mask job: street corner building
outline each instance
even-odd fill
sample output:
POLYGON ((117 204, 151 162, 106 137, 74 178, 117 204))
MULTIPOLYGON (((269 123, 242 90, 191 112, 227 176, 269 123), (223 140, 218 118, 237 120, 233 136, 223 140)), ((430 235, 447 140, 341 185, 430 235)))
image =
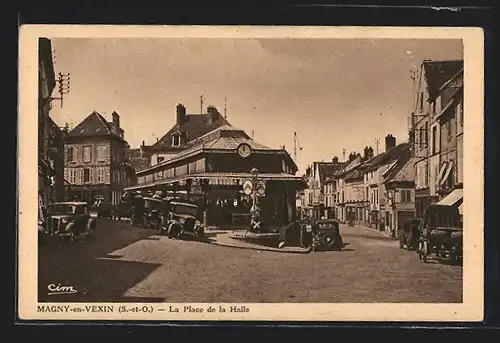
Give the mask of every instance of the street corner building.
POLYGON ((463 99, 463 60, 439 61, 426 61, 422 63, 421 71, 417 78, 417 90, 415 96, 415 108, 411 118, 412 128, 410 135, 415 163, 416 213, 417 217, 421 217, 428 206, 434 204, 453 206, 458 206, 462 215, 463 190, 463 130, 464 122, 463 99))
POLYGON ((131 182, 130 173, 131 167, 128 163, 127 152, 129 146, 124 137, 124 131, 120 126, 120 116, 117 112, 112 112, 112 121, 108 122, 100 113, 94 111, 81 122, 66 135, 64 145, 65 166, 64 171, 65 177, 69 182, 68 190, 69 198, 92 203, 97 198, 115 205, 119 203, 125 187, 131 182))
POLYGON ((232 126, 222 114, 213 106, 209 106, 204 114, 186 114, 186 109, 182 104, 178 104, 176 110, 176 123, 164 136, 152 145, 142 144, 139 162, 143 163, 145 156, 151 162, 147 167, 137 171, 137 185, 125 188, 129 191, 156 191, 185 193, 189 200, 199 204, 204 213, 203 217, 206 224, 219 226, 240 224, 248 226, 250 222, 250 210, 251 200, 249 194, 244 192, 243 185, 246 180, 261 180, 265 185, 265 193, 259 197, 262 222, 270 226, 287 224, 296 218, 296 193, 307 186, 301 177, 296 175, 298 167, 285 149, 275 149, 267 147, 255 141, 243 130, 232 126), (257 175, 250 173, 254 167, 258 171, 257 175))
POLYGON ((52 107, 52 94, 56 85, 56 80, 53 61, 51 40, 45 38, 39 38, 38 62, 39 66, 38 71, 38 141, 38 188, 39 202, 41 206, 45 206, 51 201, 60 201, 64 199, 65 195, 64 186, 67 182, 64 177, 63 142, 63 133, 50 116, 50 111, 52 107))

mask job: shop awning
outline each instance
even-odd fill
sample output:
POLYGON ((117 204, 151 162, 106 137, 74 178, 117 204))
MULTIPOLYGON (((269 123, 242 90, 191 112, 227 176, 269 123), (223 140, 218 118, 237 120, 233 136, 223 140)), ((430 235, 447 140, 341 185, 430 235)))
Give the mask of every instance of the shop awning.
POLYGON ((455 189, 449 194, 444 198, 437 203, 437 205, 445 205, 452 206, 456 204, 461 200, 463 199, 463 189, 455 189))
MULTIPOLYGON (((208 180, 209 185, 242 185, 245 179, 252 179, 252 173, 215 173, 207 173, 187 175, 173 179, 156 181, 156 182, 128 187, 124 190, 133 190, 144 189, 167 185, 177 182, 182 182, 187 179, 191 179, 208 180)), ((305 188, 307 187, 302 177, 284 173, 259 173, 257 177, 260 179, 267 181, 284 181, 291 182, 289 181, 299 182, 305 188)))

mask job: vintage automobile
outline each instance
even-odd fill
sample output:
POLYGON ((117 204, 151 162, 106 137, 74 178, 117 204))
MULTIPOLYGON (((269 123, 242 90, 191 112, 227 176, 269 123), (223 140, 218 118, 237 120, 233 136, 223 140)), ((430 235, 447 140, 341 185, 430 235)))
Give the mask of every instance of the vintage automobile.
POLYGON ((420 229, 420 234, 417 251, 421 261, 426 262, 430 257, 451 259, 452 262, 457 263, 462 259, 463 249, 463 228, 459 212, 458 207, 445 205, 431 205, 425 210, 420 229))
POLYGON ((49 205, 47 209, 46 231, 48 235, 56 237, 67 238, 72 241, 76 238, 86 238, 90 236, 96 228, 96 220, 90 216, 89 207, 86 202, 60 202, 49 205))
POLYGON ((416 250, 418 243, 419 236, 420 230, 421 219, 407 219, 402 222, 402 227, 400 227, 398 231, 399 239, 399 246, 402 250, 404 248, 407 250, 416 250))
POLYGON ((324 251, 331 250, 340 251, 344 246, 342 237, 340 233, 339 222, 333 219, 321 219, 313 222, 312 231, 312 245, 313 251, 324 251))
POLYGON ((162 233, 166 233, 169 238, 193 238, 199 240, 205 240, 205 231, 201 222, 196 218, 198 214, 198 206, 190 202, 174 199, 176 200, 169 201, 168 206, 168 213, 161 229, 162 233))
POLYGON ((143 197, 144 202, 143 223, 143 227, 148 228, 152 228, 159 229, 161 224, 161 218, 162 200, 152 197, 143 197))
POLYGON ((97 215, 98 218, 107 218, 112 219, 114 215, 114 207, 108 202, 104 201, 100 201, 96 207, 97 215))

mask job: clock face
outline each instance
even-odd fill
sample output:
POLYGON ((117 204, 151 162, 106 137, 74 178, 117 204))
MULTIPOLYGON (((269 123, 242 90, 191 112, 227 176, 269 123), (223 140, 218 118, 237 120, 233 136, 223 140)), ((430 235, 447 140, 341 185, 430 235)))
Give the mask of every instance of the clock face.
POLYGON ((251 152, 251 148, 248 144, 244 143, 242 145, 241 143, 237 150, 239 155, 242 157, 246 157, 250 156, 251 152))

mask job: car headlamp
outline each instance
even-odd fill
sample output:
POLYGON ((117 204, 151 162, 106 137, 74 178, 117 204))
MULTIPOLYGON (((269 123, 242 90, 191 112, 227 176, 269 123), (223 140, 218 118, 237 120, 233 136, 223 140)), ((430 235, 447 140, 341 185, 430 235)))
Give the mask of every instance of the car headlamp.
POLYGON ((180 218, 179 222, 181 223, 179 224, 184 224, 185 223, 185 219, 184 218, 180 218))
POLYGON ((201 224, 202 223, 198 220, 196 220, 195 225, 196 226, 200 226, 201 224))
POLYGON ((62 224, 67 224, 68 222, 68 218, 62 218, 61 221, 62 224))

